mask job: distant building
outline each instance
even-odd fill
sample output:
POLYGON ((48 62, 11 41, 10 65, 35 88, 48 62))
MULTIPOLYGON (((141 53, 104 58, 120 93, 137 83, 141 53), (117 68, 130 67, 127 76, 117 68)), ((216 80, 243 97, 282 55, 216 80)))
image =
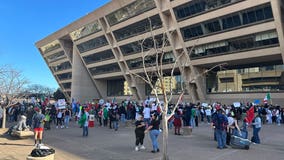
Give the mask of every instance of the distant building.
MULTIPOLYGON (((284 2, 280 0, 155 0, 114 0, 109 3, 37 42, 36 45, 61 88, 67 97, 78 99, 82 101, 98 98, 110 99, 114 97, 122 100, 131 95, 137 99, 143 99, 152 93, 148 85, 131 74, 130 71, 138 74, 143 72, 141 55, 142 49, 140 42, 145 39, 143 45, 145 50, 153 47, 153 41, 150 37, 150 28, 155 36, 156 41, 161 42, 165 34, 169 41, 165 48, 165 55, 163 59, 164 66, 167 73, 172 69, 173 63, 180 54, 187 53, 181 58, 189 61, 184 67, 180 62, 176 67, 172 81, 167 84, 168 88, 172 85, 176 99, 183 85, 186 89, 185 99, 210 102, 219 101, 227 103, 238 101, 245 102, 257 99, 263 99, 266 93, 270 91, 273 102, 284 105, 284 29, 284 2), (204 76, 203 71, 223 62, 228 64, 221 68, 216 68, 204 76), (181 67, 185 68, 184 73, 180 71, 181 67), (192 81, 192 77, 198 78, 192 81)), ((152 67, 155 60, 149 56, 145 61, 146 67, 152 67)), ((152 81, 156 81, 154 76, 152 81)))

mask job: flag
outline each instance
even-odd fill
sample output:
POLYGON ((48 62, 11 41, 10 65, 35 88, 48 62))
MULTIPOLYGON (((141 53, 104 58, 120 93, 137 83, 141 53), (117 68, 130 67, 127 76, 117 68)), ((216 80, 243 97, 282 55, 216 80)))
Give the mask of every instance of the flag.
POLYGON ((248 122, 248 123, 252 123, 252 121, 254 118, 254 106, 249 107, 251 108, 245 113, 248 115, 246 115, 248 122))
POLYGON ((271 99, 270 92, 269 94, 268 92, 264 98, 263 103, 267 104, 269 99, 270 101, 271 99))

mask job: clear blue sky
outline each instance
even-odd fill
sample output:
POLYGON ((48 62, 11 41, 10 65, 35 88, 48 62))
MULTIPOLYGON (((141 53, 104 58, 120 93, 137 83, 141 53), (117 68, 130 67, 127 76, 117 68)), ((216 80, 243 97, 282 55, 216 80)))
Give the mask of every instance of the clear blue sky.
POLYGON ((0 66, 5 65, 10 65, 18 70, 22 71, 23 75, 29 80, 31 84, 39 84, 53 88, 58 88, 58 84, 48 68, 47 65, 41 56, 35 45, 36 42, 53 33, 98 8, 111 1, 112 0, 49 0, 45 1, 41 0, 1 0, 0 7, 0 66))

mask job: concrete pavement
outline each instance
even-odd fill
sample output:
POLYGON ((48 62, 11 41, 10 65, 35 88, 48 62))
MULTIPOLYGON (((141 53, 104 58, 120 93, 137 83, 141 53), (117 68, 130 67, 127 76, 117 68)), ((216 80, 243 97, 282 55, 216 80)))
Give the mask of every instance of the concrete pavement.
MULTIPOLYGON (((135 141, 134 128, 130 127, 128 128, 121 126, 118 131, 104 127, 95 126, 94 128, 89 128, 89 137, 82 137, 82 129, 75 123, 71 121, 71 126, 67 129, 56 129, 53 124, 52 129, 44 132, 44 138, 43 142, 56 150, 55 159, 58 160, 132 160, 157 160, 161 157, 161 153, 154 154, 150 152, 152 149, 149 135, 146 135, 144 142, 146 150, 137 152, 133 150, 135 141)), ((264 125, 260 133, 262 145, 252 144, 250 150, 227 149, 221 150, 216 149, 217 144, 213 139, 213 131, 207 124, 203 123, 198 128, 194 128, 192 136, 180 136, 174 135, 172 130, 170 131, 169 140, 169 154, 172 160, 238 160, 242 159, 246 160, 279 160, 284 159, 284 126, 268 125, 264 125)), ((8 139, 5 137, 0 137, 0 160, 24 160, 33 148, 33 139, 26 139, 22 140, 8 139)), ((161 143, 162 136, 160 134, 160 148, 162 148, 161 143)), ((251 132, 248 136, 251 137, 251 132)))

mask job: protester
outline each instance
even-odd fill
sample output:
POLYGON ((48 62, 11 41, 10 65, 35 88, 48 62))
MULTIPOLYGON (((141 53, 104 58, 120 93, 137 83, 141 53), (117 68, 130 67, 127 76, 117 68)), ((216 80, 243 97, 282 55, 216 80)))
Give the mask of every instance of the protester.
POLYGON ((68 128, 69 126, 70 119, 71 115, 71 111, 68 109, 70 108, 66 108, 65 112, 64 113, 64 120, 65 128, 68 128))
POLYGON ((225 112, 224 110, 220 108, 221 109, 217 109, 217 114, 212 120, 213 128, 215 129, 216 137, 218 144, 217 148, 220 149, 222 149, 227 148, 226 143, 226 135, 227 137, 226 133, 228 122, 228 120, 226 116, 225 117, 225 112))
POLYGON ((26 121, 27 117, 26 116, 22 114, 20 118, 20 120, 17 125, 16 128, 18 131, 22 131, 28 128, 27 127, 26 121))
POLYGON ((251 141, 255 143, 260 144, 259 132, 260 132, 262 126, 261 125, 261 119, 258 113, 255 113, 255 117, 252 124, 253 128, 253 137, 252 135, 251 141))
POLYGON ((182 135, 180 133, 180 129, 182 125, 182 121, 181 117, 182 117, 179 111, 177 110, 175 110, 174 119, 174 123, 175 135, 182 135))
POLYGON ((159 150, 158 137, 160 133, 159 129, 160 121, 158 115, 155 113, 153 113, 151 119, 150 125, 149 126, 145 131, 146 134, 149 130, 150 132, 150 137, 152 142, 153 150, 150 152, 154 153, 159 152, 159 150))
POLYGON ((56 127, 57 129, 59 124, 61 127, 62 128, 64 128, 62 121, 63 117, 63 113, 61 109, 58 109, 57 114, 57 118, 56 127))
POLYGON ((80 119, 78 122, 81 127, 82 125, 83 131, 83 137, 86 136, 88 136, 88 119, 89 113, 84 109, 82 109, 82 114, 81 112, 82 116, 81 114, 80 119))
POLYGON ((143 144, 144 139, 145 135, 145 127, 146 125, 144 121, 143 120, 143 116, 140 115, 138 118, 138 120, 136 120, 135 125, 136 126, 135 131, 136 142, 135 143, 136 147, 135 145, 135 151, 139 151, 139 143, 140 145, 140 149, 145 149, 144 145, 143 144))
POLYGON ((34 133, 35 146, 38 146, 42 144, 42 137, 43 133, 44 123, 45 116, 42 114, 40 109, 39 108, 35 108, 36 113, 34 115, 32 119, 33 123, 34 133), (38 144, 37 142, 38 140, 38 144))
POLYGON ((3 110, 1 104, 0 106, 0 126, 2 126, 3 114, 3 110))

